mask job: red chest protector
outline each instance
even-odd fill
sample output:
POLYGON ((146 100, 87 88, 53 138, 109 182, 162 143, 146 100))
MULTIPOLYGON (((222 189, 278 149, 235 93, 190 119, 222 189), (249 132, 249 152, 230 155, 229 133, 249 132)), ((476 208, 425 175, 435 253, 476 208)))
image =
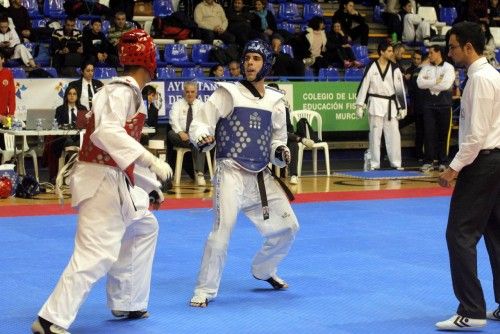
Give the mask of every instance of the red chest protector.
MULTIPOLYGON (((90 135, 95 131, 95 122, 94 115, 93 113, 88 121, 81 149, 79 153, 79 161, 82 161, 107 165, 117 167, 116 163, 107 152, 106 152, 94 145, 90 139, 90 135)), ((145 114, 141 113, 137 113, 134 117, 126 121, 125 127, 126 133, 139 142, 145 121, 145 114)), ((134 177, 133 173, 134 169, 134 165, 132 162, 124 171, 133 185, 134 185, 134 177)))

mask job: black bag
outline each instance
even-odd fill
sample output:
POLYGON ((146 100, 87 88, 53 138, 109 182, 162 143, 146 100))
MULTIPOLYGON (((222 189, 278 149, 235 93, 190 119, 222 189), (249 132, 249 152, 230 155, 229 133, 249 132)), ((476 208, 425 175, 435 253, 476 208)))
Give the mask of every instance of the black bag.
POLYGON ((320 142, 316 131, 313 130, 313 129, 306 118, 301 118, 297 123, 297 129, 296 134, 301 137, 308 138, 312 140, 316 143, 320 142))
POLYGON ((232 61, 238 61, 239 59, 239 49, 237 45, 233 44, 232 44, 225 47, 214 47, 210 52, 209 59, 222 65, 226 65, 230 63, 232 61))
POLYGON ((28 78, 53 78, 53 75, 52 75, 47 71, 41 68, 37 68, 32 70, 28 72, 28 78))
POLYGON ((20 181, 16 189, 16 191, 15 196, 21 198, 31 198, 36 195, 40 193, 40 188, 39 184, 34 177, 27 175, 26 176, 22 176, 20 181))

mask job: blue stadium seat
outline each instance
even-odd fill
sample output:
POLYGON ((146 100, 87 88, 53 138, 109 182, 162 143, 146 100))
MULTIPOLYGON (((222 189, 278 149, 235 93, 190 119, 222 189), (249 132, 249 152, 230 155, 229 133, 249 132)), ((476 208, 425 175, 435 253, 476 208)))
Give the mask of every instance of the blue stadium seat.
POLYGON ((117 71, 115 68, 111 67, 95 67, 94 72, 94 78, 97 79, 107 79, 118 76, 117 71))
POLYGON ((42 28, 46 27, 46 25, 48 21, 46 18, 36 18, 31 20, 32 28, 42 28))
POLYGON ((164 60, 167 64, 172 65, 179 67, 193 67, 195 64, 189 60, 187 52, 185 45, 181 44, 166 44, 164 52, 164 60))
POLYGON ((375 7, 374 5, 373 20, 376 23, 384 23, 383 18, 382 20, 382 15, 383 7, 379 5, 376 5, 375 7))
POLYGON ((306 67, 305 70, 304 77, 305 81, 313 81, 314 79, 314 72, 312 68, 310 67, 306 67))
POLYGON ((35 53, 37 45, 38 44, 31 42, 24 42, 23 44, 28 50, 32 55, 33 56, 35 56, 36 52, 35 53))
POLYGON ((168 66, 170 67, 158 67, 157 72, 157 78, 162 80, 166 79, 175 78, 177 77, 176 73, 175 68, 168 66))
POLYGON ((10 68, 10 69, 12 73, 14 78, 19 79, 27 78, 27 74, 26 73, 22 67, 12 67, 14 68, 10 68))
POLYGON ((315 16, 319 16, 323 17, 324 15, 323 11, 319 3, 305 3, 303 9, 303 21, 308 22, 311 18, 315 16))
POLYGON ((368 55, 368 50, 367 46, 361 45, 354 45, 353 44, 352 49, 357 61, 361 62, 364 66, 367 66, 370 62, 369 53, 368 55))
POLYGON ((320 67, 318 76, 320 81, 339 81, 340 77, 338 69, 334 67, 330 67, 328 68, 321 68, 320 67))
POLYGON ((453 25, 453 23, 456 19, 457 17, 457 13, 456 8, 452 7, 441 7, 440 10, 440 21, 443 22, 447 22, 445 23, 449 26, 453 25))
MULTIPOLYGON (((267 7, 266 9, 270 12, 276 17, 276 13, 273 5, 271 2, 268 2, 267 7)), ((284 0, 283 3, 285 2, 284 0)))
POLYGON ((217 64, 217 62, 211 61, 210 60, 210 51, 212 50, 213 46, 210 44, 194 44, 192 47, 192 52, 191 56, 192 60, 194 63, 203 67, 211 67, 217 64))
POLYGON ((164 17, 169 16, 174 13, 174 9, 171 0, 154 0, 153 2, 153 6, 154 16, 157 17, 164 17))
POLYGON ((23 6, 27 9, 29 17, 32 19, 38 18, 42 18, 43 17, 40 13, 38 9, 38 7, 37 0, 22 0, 21 2, 22 6, 23 6))
POLYGON ((186 78, 191 78, 189 79, 198 78, 202 77, 201 78, 205 77, 205 72, 204 74, 203 68, 199 67, 186 67, 188 68, 183 68, 181 73, 181 77, 186 78))
POLYGON ((287 44, 283 44, 285 45, 282 45, 281 51, 284 53, 289 55, 293 58, 294 56, 292 46, 287 44))
POLYGON ((291 2, 298 4, 309 4, 313 2, 312 0, 292 0, 291 2))
POLYGON ((44 15, 54 19, 63 19, 67 16, 63 7, 64 0, 45 0, 44 3, 44 15))
POLYGON ((76 19, 75 26, 75 28, 81 32, 83 32, 83 30, 86 24, 86 22, 85 22, 80 19, 76 19))
POLYGON ((299 11, 297 4, 293 3, 282 3, 279 7, 277 19, 281 22, 281 21, 285 21, 289 22, 298 23, 303 21, 303 18, 299 11))
POLYGON ((102 23, 102 32, 106 35, 107 35, 111 24, 110 23, 108 20, 103 20, 102 23))
POLYGON ((57 78, 58 76, 56 69, 53 67, 42 67, 43 70, 49 73, 52 77, 57 78))
POLYGON ((497 62, 500 63, 500 49, 496 49, 495 51, 496 57, 497 62))
POLYGON ((295 24, 286 22, 279 22, 281 23, 277 23, 277 28, 281 30, 284 30, 288 32, 293 34, 296 32, 296 28, 295 24))
POLYGON ((156 56, 157 66, 160 67, 168 66, 167 62, 166 62, 162 60, 161 61, 160 51, 157 47, 156 50, 156 56))
POLYGON ((268 1, 268 3, 273 3, 278 4, 287 2, 287 0, 270 0, 272 1, 268 1))
POLYGON ((361 81, 364 71, 363 69, 353 68, 348 68, 347 70, 346 68, 344 80, 347 81, 361 81))

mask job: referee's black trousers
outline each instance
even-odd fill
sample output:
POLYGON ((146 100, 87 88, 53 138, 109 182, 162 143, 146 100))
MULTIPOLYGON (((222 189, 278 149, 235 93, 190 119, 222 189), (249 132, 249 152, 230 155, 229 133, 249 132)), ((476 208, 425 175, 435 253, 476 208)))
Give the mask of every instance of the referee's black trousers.
POLYGON ((489 256, 493 277, 495 301, 500 304, 500 150, 488 152, 481 152, 473 163, 463 168, 459 174, 451 200, 446 236, 449 253, 452 280, 454 292, 459 302, 457 314, 474 319, 485 319, 486 313, 484 297, 480 282, 477 276, 477 244, 483 235, 489 256))

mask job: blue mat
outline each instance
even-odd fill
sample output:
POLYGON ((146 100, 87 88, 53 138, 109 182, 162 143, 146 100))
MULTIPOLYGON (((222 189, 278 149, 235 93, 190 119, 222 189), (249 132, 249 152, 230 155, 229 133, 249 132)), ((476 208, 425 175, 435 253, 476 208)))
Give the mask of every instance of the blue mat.
POLYGON ((335 172, 333 176, 339 176, 344 177, 364 179, 408 179, 423 178, 427 178, 430 176, 418 171, 411 171, 387 170, 381 170, 361 171, 357 171, 347 171, 335 172))
MULTIPOLYGON (((83 305, 70 332, 74 334, 116 334, 215 333, 219 334, 292 333, 336 334, 411 333, 420 334, 435 333, 434 323, 452 315, 457 307, 450 280, 448 259, 444 234, 449 202, 447 197, 423 199, 380 200, 298 204, 294 206, 301 225, 294 247, 280 268, 280 274, 290 285, 289 291, 273 291, 265 283, 252 278, 250 272, 251 259, 262 243, 258 233, 245 217, 240 217, 231 241, 227 263, 218 298, 205 309, 192 308, 188 305, 195 283, 205 239, 211 228, 211 211, 205 209, 164 211, 158 213, 161 227, 154 267, 149 319, 131 322, 115 321, 106 307, 104 279, 96 285, 83 305)), ((0 252, 1 256, 0 283, 2 290, 0 301, 0 334, 27 334, 37 312, 53 288, 72 252, 76 216, 61 216, 0 219, 0 252)), ((489 307, 494 307, 491 274, 483 243, 479 247, 479 272, 489 307)), ((483 333, 500 333, 500 323, 490 322, 483 333)))

